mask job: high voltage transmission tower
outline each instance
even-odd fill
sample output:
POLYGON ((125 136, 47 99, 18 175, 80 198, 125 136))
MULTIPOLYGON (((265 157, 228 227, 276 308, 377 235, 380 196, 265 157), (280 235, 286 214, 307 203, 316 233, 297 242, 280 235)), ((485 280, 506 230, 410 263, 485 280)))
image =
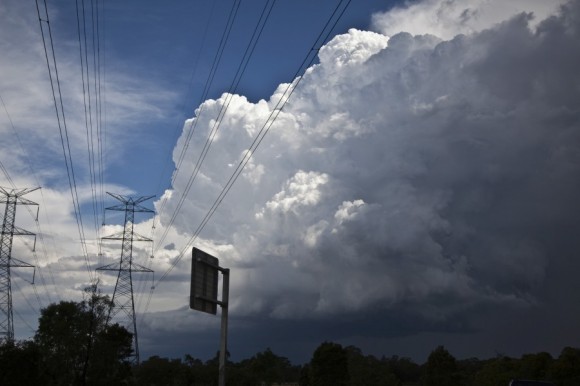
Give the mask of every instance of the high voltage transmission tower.
POLYGON ((106 265, 96 269, 103 271, 118 271, 117 279, 112 299, 112 305, 109 311, 107 322, 109 325, 113 322, 125 327, 133 335, 132 342, 132 362, 139 365, 139 355, 138 338, 134 303, 132 273, 135 272, 153 272, 152 270, 133 262, 132 258, 133 244, 134 241, 147 241, 151 242, 152 240, 143 236, 139 235, 133 231, 135 212, 154 213, 154 211, 139 205, 155 196, 149 196, 134 198, 106 192, 123 204, 105 208, 108 210, 121 211, 125 211, 125 219, 123 231, 109 236, 103 237, 104 240, 122 240, 122 248, 120 262, 106 265))
POLYGON ((40 188, 26 189, 7 189, 0 187, 0 203, 6 204, 0 237, 0 336, 4 336, 8 340, 14 340, 14 334, 11 281, 11 267, 20 267, 33 268, 34 266, 20 260, 11 257, 13 240, 13 236, 20 235, 35 236, 35 234, 20 228, 14 225, 17 205, 39 205, 21 197, 40 188))

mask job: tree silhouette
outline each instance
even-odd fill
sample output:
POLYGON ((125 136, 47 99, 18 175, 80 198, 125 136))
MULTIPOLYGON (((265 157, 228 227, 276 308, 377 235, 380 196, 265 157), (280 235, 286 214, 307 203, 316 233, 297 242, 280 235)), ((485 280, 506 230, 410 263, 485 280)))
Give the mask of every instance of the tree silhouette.
POLYGON ((344 386, 348 385, 349 374, 348 373, 348 362, 346 352, 340 344, 328 342, 324 342, 314 352, 310 365, 310 386, 344 386))
POLYGON ((124 328, 116 324, 107 326, 106 315, 110 305, 108 297, 102 296, 88 289, 89 299, 80 302, 64 301, 50 305, 41 311, 38 329, 33 340, 38 348, 39 358, 39 374, 45 385, 107 385, 114 384, 126 379, 130 376, 130 367, 127 360, 131 353, 131 334, 124 328))
POLYGON ((456 385, 458 380, 457 365, 455 358, 442 346, 438 346, 435 350, 433 350, 429 356, 424 368, 423 383, 426 386, 443 386, 456 385))

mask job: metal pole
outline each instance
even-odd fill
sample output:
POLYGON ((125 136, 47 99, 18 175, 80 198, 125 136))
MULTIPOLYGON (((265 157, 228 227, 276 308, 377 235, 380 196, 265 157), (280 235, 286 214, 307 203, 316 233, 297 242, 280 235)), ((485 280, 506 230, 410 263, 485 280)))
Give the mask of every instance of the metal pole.
POLYGON ((219 367, 219 386, 225 386, 225 374, 227 346, 227 338, 228 316, 229 287, 229 269, 223 269, 223 279, 222 300, 221 309, 222 307, 221 318, 221 333, 220 344, 219 367))

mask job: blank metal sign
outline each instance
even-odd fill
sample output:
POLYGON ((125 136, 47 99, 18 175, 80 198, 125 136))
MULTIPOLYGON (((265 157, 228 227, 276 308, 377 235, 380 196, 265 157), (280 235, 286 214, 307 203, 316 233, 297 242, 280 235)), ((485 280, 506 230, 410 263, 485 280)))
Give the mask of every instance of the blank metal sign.
POLYGON ((219 260, 215 257, 208 254, 194 247, 192 253, 192 265, 190 295, 190 308, 199 311, 213 314, 217 314, 218 294, 218 274, 219 260))

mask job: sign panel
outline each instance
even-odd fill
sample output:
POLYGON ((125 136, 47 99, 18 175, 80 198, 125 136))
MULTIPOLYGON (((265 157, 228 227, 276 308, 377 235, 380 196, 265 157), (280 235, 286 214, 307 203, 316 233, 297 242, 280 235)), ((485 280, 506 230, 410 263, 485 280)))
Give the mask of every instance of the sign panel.
POLYGON ((192 253, 192 267, 191 276, 190 299, 190 308, 199 311, 213 314, 217 314, 218 296, 218 274, 219 260, 215 257, 208 254, 194 247, 192 253))

